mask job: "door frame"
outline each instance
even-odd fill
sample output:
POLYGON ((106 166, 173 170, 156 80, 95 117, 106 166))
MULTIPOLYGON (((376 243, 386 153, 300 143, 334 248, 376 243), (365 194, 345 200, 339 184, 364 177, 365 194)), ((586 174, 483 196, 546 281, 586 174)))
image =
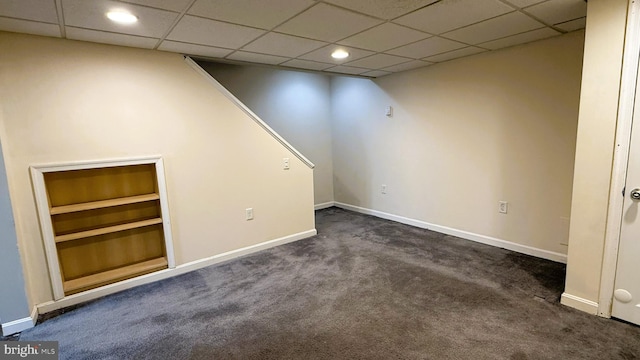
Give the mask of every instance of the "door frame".
POLYGON ((615 144, 607 213, 607 218, 604 242, 604 250, 601 275, 598 308, 598 315, 607 318, 611 317, 621 229, 623 215, 624 189, 626 180, 631 138, 631 132, 633 119, 640 58, 640 0, 629 0, 627 18, 618 109, 618 114, 615 138, 615 144))

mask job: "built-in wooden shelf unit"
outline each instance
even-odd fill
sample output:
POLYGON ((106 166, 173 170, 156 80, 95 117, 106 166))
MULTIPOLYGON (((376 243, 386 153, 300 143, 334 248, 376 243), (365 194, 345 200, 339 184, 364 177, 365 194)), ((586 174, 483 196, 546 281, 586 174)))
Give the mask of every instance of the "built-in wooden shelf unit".
POLYGON ((31 170, 55 297, 55 299, 174 266, 170 234, 162 158, 158 157, 147 158, 54 165, 33 166, 31 170))

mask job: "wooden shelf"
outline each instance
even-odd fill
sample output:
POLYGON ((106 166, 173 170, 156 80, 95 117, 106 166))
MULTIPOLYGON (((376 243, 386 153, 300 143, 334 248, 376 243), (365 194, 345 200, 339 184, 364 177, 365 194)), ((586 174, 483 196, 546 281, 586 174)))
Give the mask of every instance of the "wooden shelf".
POLYGON ((99 286, 151 272, 166 268, 168 264, 166 258, 159 258, 150 260, 107 271, 102 272, 63 282, 64 292, 67 294, 77 292, 86 288, 91 288, 99 286))
POLYGON ((95 236, 122 231, 153 225, 159 224, 163 223, 161 218, 155 218, 153 219, 140 221, 107 227, 96 229, 79 232, 72 233, 63 235, 55 236, 55 242, 57 243, 74 240, 95 236))
POLYGON ((54 207, 50 208, 50 214, 53 215, 76 212, 97 209, 143 202, 158 200, 160 195, 154 193, 150 194, 110 199, 106 200, 74 204, 54 207))
POLYGON ((113 160, 51 165, 31 168, 49 270, 52 281, 54 298, 58 300, 66 296, 86 291, 167 268, 173 264, 173 249, 170 229, 163 220, 168 214, 162 159, 156 156, 113 161, 113 160))

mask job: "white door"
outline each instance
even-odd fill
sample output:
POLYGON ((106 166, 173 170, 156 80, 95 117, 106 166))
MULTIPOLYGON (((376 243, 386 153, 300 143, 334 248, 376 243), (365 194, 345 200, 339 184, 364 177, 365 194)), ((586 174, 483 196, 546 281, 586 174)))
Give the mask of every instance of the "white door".
POLYGON ((636 98, 634 108, 633 123, 628 163, 621 229, 612 312, 612 316, 626 321, 640 325, 640 99, 637 95, 640 95, 640 82, 636 82, 636 98))

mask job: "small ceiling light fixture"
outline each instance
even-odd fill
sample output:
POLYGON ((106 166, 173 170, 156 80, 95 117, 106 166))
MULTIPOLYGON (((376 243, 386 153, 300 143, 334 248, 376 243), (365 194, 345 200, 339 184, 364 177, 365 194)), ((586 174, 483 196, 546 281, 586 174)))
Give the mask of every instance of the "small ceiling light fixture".
POLYGON ((138 21, 138 17, 126 11, 122 10, 112 10, 114 11, 109 11, 106 15, 109 19, 115 22, 123 24, 132 24, 138 21))
POLYGON ((347 58, 350 54, 346 51, 342 49, 337 49, 330 55, 335 59, 343 59, 347 58))

